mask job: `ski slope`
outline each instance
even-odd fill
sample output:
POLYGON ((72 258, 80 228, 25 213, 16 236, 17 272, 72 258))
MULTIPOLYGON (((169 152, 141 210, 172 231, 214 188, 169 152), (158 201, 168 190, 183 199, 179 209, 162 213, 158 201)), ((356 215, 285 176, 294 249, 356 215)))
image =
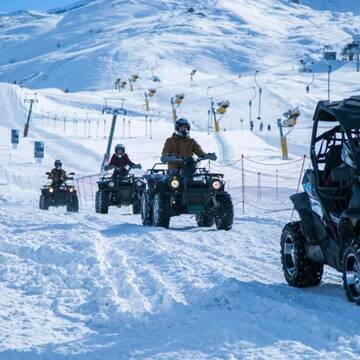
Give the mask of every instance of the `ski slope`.
MULTIPOLYGON (((299 5, 284 1, 202 1, 195 4, 191 1, 79 1, 75 6, 44 13, 32 11, 0 16, 0 48, 7 54, 0 61, 0 183, 0 359, 92 360, 147 359, 356 359, 360 357, 359 308, 347 302, 342 286, 341 275, 327 268, 319 288, 297 289, 286 286, 280 265, 279 242, 283 225, 293 219, 288 195, 296 191, 304 153, 308 147, 312 112, 317 100, 326 98, 327 73, 319 61, 323 44, 355 34, 359 18, 359 5, 347 2, 304 1, 299 5), (224 172, 235 206, 234 227, 228 232, 198 228, 192 216, 172 218, 169 230, 142 226, 139 216, 133 216, 128 208, 111 208, 108 215, 95 214, 92 200, 84 202, 78 214, 69 214, 62 208, 38 211, 39 188, 47 182, 43 175, 59 157, 67 170, 76 172, 76 178, 97 174, 106 148, 111 116, 100 114, 106 98, 125 99, 126 116, 119 118, 114 141, 124 143, 132 160, 148 168, 158 161, 164 141, 173 132, 169 98, 180 92, 185 92, 185 99, 177 113, 192 120, 192 134, 206 151, 218 153, 219 160, 210 164, 212 170, 224 172), (282 162, 279 149, 276 121, 290 106, 301 106, 302 115, 298 126, 289 137, 290 162, 282 162), (248 101, 253 95, 255 70, 261 70, 256 79, 263 88, 262 114, 265 124, 270 123, 273 131, 260 133, 257 121, 254 134, 248 130, 248 101), (221 122, 221 133, 207 132, 207 113, 210 97, 216 101, 230 99, 231 106, 221 122), (18 149, 10 149, 10 128, 23 129, 27 113, 25 98, 38 98, 27 139, 21 138, 18 149), (304 90, 312 75, 297 73, 297 57, 303 55, 314 58, 315 80, 308 95, 304 90), (137 72, 140 76, 134 90, 113 91, 113 79, 137 72), (36 139, 45 141, 45 158, 40 165, 33 160, 33 143, 36 139), (157 93, 150 103, 151 111, 145 112, 143 93, 151 87, 157 87, 157 93), (244 212, 242 208, 242 178, 244 172, 246 186, 244 212), (198 69, 194 83, 190 82, 189 73, 193 67, 198 69), (161 83, 153 83, 151 75, 159 75, 161 83), (23 87, 3 82, 17 80, 23 87), (195 6, 195 14, 187 12, 190 6, 195 6)), ((335 62, 332 77, 333 97, 340 98, 358 93, 360 80, 353 63, 335 62)), ((257 116, 257 102, 254 98, 253 119, 257 116)))

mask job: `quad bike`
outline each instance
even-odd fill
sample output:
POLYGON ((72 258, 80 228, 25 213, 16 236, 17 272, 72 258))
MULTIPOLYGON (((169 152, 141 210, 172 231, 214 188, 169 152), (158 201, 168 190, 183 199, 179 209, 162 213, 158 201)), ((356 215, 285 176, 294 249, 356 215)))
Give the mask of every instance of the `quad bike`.
POLYGON ((350 98, 339 102, 320 101, 315 111, 310 151, 311 155, 312 168, 305 172, 302 183, 304 191, 290 197, 299 216, 300 220, 289 223, 284 227, 281 238, 281 260, 285 278, 289 285, 297 287, 318 286, 322 278, 324 265, 328 265, 343 274, 343 283, 348 299, 356 304, 360 304, 360 96, 350 98))
POLYGON ((231 197, 225 190, 225 182, 223 178, 223 174, 216 173, 212 173, 204 168, 198 167, 198 164, 206 158, 199 157, 196 161, 192 158, 177 158, 176 161, 179 165, 179 170, 174 174, 164 167, 164 163, 156 163, 144 176, 146 185, 141 197, 141 219, 144 226, 155 226, 168 228, 171 217, 178 216, 182 214, 194 214, 198 227, 212 227, 215 223, 217 230, 224 230, 228 231, 232 228, 234 211, 231 197))
POLYGON ((114 172, 108 172, 98 180, 98 191, 96 192, 95 203, 95 207, 96 213, 107 214, 110 206, 115 206, 119 207, 124 206, 132 206, 133 214, 140 214, 140 205, 141 193, 145 186, 145 182, 143 178, 132 175, 121 176, 116 173, 117 170, 120 171, 120 169, 113 167, 114 172))
MULTIPOLYGON (((56 207, 61 206, 66 206, 67 212, 79 212, 79 201, 76 189, 74 185, 70 185, 66 182, 69 180, 73 180, 74 173, 68 173, 72 177, 68 177, 64 180, 61 180, 55 183, 48 184, 42 187, 39 202, 39 208, 42 210, 48 210, 51 205, 56 207)), ((49 177, 50 173, 45 174, 49 177)))

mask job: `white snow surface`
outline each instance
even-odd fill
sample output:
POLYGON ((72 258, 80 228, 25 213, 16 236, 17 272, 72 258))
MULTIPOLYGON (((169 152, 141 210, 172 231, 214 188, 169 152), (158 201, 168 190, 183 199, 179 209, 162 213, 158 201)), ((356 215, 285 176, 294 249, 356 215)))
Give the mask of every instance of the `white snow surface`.
MULTIPOLYGON (((291 220, 291 206, 288 195, 296 191, 303 156, 308 150, 312 113, 317 100, 326 98, 327 73, 321 58, 323 44, 339 42, 335 47, 339 51, 359 29, 360 5, 352 1, 303 0, 300 5, 288 1, 266 0, 141 1, 93 0, 45 13, 28 11, 0 15, 0 92, 0 359, 75 359, 84 360, 111 359, 360 359, 360 309, 347 301, 342 286, 341 275, 327 267, 320 287, 305 289, 290 288, 285 282, 280 265, 279 243, 282 226, 291 220), (95 214, 91 200, 83 202, 79 214, 66 213, 64 208, 52 208, 48 211, 38 211, 39 190, 55 159, 60 157, 67 171, 75 171, 77 178, 98 173, 107 142, 103 135, 109 132, 111 116, 100 114, 105 98, 125 98, 126 117, 118 119, 115 141, 124 143, 132 160, 147 169, 157 162, 165 139, 172 131, 170 96, 185 91, 185 100, 178 113, 192 120, 192 134, 206 151, 218 153, 218 161, 210 165, 213 170, 224 172, 235 206, 234 227, 228 232, 198 228, 192 216, 172 218, 170 229, 143 227, 139 216, 132 215, 129 208, 111 208, 108 215, 95 214), (299 124, 289 138, 292 164, 284 164, 280 157, 276 121, 289 107, 299 105, 302 112, 299 124), (259 133, 257 121, 254 134, 248 130, 248 101, 252 97, 255 70, 261 70, 257 79, 263 89, 262 115, 266 125, 271 123, 272 131, 259 133), (222 120, 220 134, 207 134, 207 111, 210 97, 219 100, 230 99, 232 105, 222 120), (17 149, 12 149, 9 142, 11 128, 23 129, 28 107, 23 100, 35 94, 39 101, 35 106, 28 139, 21 138, 17 149), (112 89, 115 77, 128 78, 133 72, 141 75, 133 93, 127 88, 120 93, 112 89), (299 56, 313 60, 315 80, 308 95, 304 90, 312 75, 297 72, 299 56), (33 143, 36 139, 45 141, 45 158, 40 165, 33 160, 33 143), (246 199, 245 214, 241 206, 241 154, 245 154, 246 199), (159 90, 150 103, 151 111, 145 113, 143 93, 152 86, 159 90), (262 199, 257 191, 259 172, 262 177, 262 199), (275 170, 279 170, 279 192, 275 190, 275 170), (190 84, 189 72, 194 68, 199 70, 190 84), (152 140, 145 118, 152 119, 152 140), (160 84, 150 80, 153 75, 160 76, 160 84), (15 80, 23 86, 7 84, 15 80), (192 5, 195 13, 187 12, 192 5)), ((338 99, 359 93, 360 76, 352 62, 332 62, 332 97, 338 99)), ((257 97, 254 101, 253 120, 257 115, 257 97)))

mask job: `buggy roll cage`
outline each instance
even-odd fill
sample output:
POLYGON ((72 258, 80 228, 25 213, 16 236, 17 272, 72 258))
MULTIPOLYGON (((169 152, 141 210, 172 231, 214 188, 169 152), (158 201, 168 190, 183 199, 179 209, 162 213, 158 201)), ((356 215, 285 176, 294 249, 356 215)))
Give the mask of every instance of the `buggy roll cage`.
POLYGON ((360 177, 360 160, 356 149, 360 144, 360 96, 356 96, 337 102, 320 101, 316 108, 313 120, 314 122, 311 141, 311 148, 310 152, 312 165, 315 172, 318 184, 320 185, 319 164, 326 164, 326 154, 335 146, 342 146, 346 140, 349 143, 352 154, 357 164, 356 172, 360 177), (334 123, 338 123, 332 128, 317 137, 319 122, 334 123), (317 150, 316 145, 321 142, 317 150))

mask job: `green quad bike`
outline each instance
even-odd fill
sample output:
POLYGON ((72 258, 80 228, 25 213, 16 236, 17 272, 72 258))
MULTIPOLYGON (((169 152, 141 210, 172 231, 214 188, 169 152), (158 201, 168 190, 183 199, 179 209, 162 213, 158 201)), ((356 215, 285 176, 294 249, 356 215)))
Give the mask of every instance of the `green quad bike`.
MULTIPOLYGON (((75 186, 67 183, 68 180, 73 180, 74 173, 69 173, 70 177, 67 177, 65 181, 59 181, 55 184, 48 184, 42 187, 39 202, 39 208, 42 210, 48 210, 52 206, 58 207, 61 206, 66 206, 66 212, 79 212, 79 201, 77 193, 75 186)), ((50 173, 45 173, 49 178, 50 173)))
MULTIPOLYGON (((125 176, 115 175, 112 171, 108 171, 98 180, 98 191, 96 192, 95 203, 95 209, 96 213, 104 214, 108 214, 109 208, 111 206, 115 206, 119 207, 124 206, 132 206, 133 214, 140 214, 140 207, 141 193, 145 186, 145 180, 141 177, 137 177, 131 174, 125 176)), ((116 168, 112 167, 115 171, 116 168)))
POLYGON ((343 285, 349 300, 359 305, 360 301, 360 97, 356 96, 339 102, 320 101, 317 106, 314 117, 311 145, 311 156, 312 168, 305 172, 302 183, 304 191, 290 197, 301 220, 289 223, 284 227, 281 238, 281 258, 284 275, 289 285, 296 287, 306 287, 319 285, 322 278, 324 265, 328 265, 343 274, 343 285))
POLYGON ((202 160, 206 160, 206 157, 199 157, 196 161, 192 158, 179 158, 175 157, 170 162, 177 162, 181 168, 173 174, 165 167, 163 163, 156 163, 144 176, 146 184, 141 197, 141 217, 143 226, 155 226, 168 228, 171 217, 178 216, 182 214, 194 214, 198 227, 211 227, 215 224, 217 230, 224 230, 228 231, 232 228, 234 212, 231 196, 225 190, 225 182, 223 178, 223 174, 216 173, 212 173, 204 168, 197 166, 202 160))

